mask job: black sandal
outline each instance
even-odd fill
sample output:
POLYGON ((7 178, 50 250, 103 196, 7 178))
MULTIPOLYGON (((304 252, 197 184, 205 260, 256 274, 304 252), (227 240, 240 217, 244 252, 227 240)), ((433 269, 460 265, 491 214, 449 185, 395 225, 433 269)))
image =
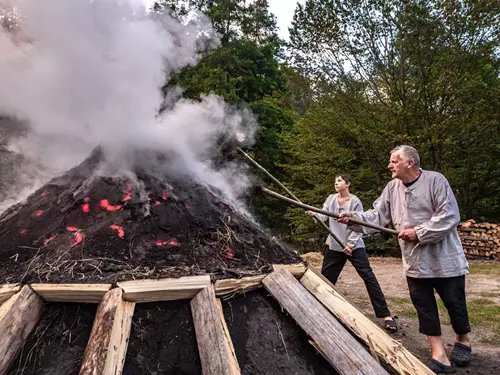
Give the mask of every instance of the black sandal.
POLYGON ((451 365, 446 365, 432 358, 430 362, 427 366, 430 370, 437 374, 443 373, 447 374, 456 372, 456 367, 454 363, 451 363, 451 365))
POLYGON ((385 325, 384 327, 387 332, 391 333, 395 333, 398 329, 397 324, 394 319, 387 319, 383 321, 385 325))
POLYGON ((450 358, 450 360, 458 366, 466 366, 470 363, 471 359, 471 349, 470 347, 460 343, 455 343, 450 358))

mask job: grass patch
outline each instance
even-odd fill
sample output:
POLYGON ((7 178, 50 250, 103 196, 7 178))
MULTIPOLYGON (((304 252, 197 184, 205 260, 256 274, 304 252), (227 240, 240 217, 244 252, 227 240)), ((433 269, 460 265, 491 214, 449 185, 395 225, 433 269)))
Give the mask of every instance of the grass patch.
POLYGON ((500 291, 498 292, 481 292, 478 294, 482 297, 491 298, 491 297, 495 298, 496 297, 500 297, 500 291))
POLYGON ((469 270, 471 274, 475 274, 494 275, 499 275, 500 277, 500 266, 495 265, 479 264, 469 264, 469 270))
POLYGON ((407 317, 417 317, 417 313, 412 303, 410 298, 394 297, 389 297, 388 299, 396 312, 400 315, 407 317))

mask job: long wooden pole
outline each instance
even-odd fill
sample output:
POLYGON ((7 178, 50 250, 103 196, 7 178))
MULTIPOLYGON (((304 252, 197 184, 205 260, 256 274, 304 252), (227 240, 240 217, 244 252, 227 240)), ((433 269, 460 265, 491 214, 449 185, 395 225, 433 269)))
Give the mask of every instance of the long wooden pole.
MULTIPOLYGON (((313 206, 298 202, 294 200, 277 193, 264 187, 260 187, 261 191, 265 194, 270 196, 281 200, 298 207, 320 213, 324 215, 336 218, 340 218, 339 214, 319 209, 313 206)), ((395 235, 399 235, 398 231, 377 225, 366 222, 360 220, 349 218, 349 223, 356 224, 371 228, 379 231, 395 235)))
MULTIPOLYGON (((236 147, 237 151, 241 153, 249 162, 266 175, 285 191, 287 194, 297 202, 302 203, 290 190, 277 179, 268 171, 258 163, 251 157, 246 153, 239 147, 236 147)), ((314 217, 314 220, 325 228, 336 242, 342 247, 340 248, 345 248, 345 244, 343 244, 341 240, 335 235, 325 223, 318 219, 319 218, 314 217)))

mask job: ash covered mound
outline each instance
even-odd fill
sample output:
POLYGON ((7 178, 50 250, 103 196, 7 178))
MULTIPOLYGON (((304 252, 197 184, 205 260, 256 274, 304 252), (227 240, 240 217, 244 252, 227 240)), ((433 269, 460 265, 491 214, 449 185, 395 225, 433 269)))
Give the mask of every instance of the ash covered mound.
MULTIPOLYGON (((0 283, 35 282, 70 282, 74 283, 107 282, 144 278, 171 277, 211 273, 217 278, 234 277, 256 274, 268 271, 271 263, 300 263, 300 256, 275 241, 251 220, 220 198, 221 194, 167 167, 152 171, 137 167, 130 178, 98 176, 98 172, 106 164, 101 149, 96 149, 88 159, 65 174, 52 180, 21 203, 5 211, 0 218, 0 283)), ((169 160, 162 155, 155 165, 169 165, 169 160)))

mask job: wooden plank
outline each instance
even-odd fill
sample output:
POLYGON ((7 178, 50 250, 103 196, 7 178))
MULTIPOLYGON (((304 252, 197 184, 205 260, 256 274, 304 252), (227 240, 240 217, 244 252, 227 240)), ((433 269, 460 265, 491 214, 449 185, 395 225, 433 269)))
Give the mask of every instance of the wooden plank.
POLYGON ((296 280, 288 270, 280 270, 269 275, 262 281, 265 287, 311 338, 321 351, 340 374, 377 375, 388 374, 385 370, 353 336, 330 314, 328 310, 305 289, 300 282, 296 280))
POLYGON ((406 349, 403 345, 392 338, 383 330, 352 305, 341 295, 332 286, 318 271, 310 268, 300 280, 301 284, 310 292, 331 312, 343 323, 365 342, 377 356, 391 366, 399 373, 403 375, 434 374, 431 370, 406 349))
POLYGON ((3 304, 0 308, 0 375, 6 374, 9 368, 15 359, 31 333, 37 324, 42 314, 44 304, 37 294, 33 292, 29 286, 25 285, 22 289, 3 304))
MULTIPOLYGON (((216 296, 221 297, 230 298, 240 294, 248 292, 262 287, 262 280, 269 274, 261 274, 263 275, 258 275, 236 279, 229 279, 217 280, 215 283, 215 290, 216 296)), ((296 278, 301 278, 308 268, 302 263, 296 264, 276 264, 272 265, 273 272, 282 269, 288 269, 296 278)))
POLYGON ((214 288, 210 285, 198 293, 191 301, 191 307, 196 335, 203 375, 233 375, 240 374, 239 367, 235 365, 230 349, 231 345, 228 341, 229 337, 225 334, 219 310, 217 306, 214 288))
POLYGON ((123 298, 128 301, 139 303, 145 302, 164 301, 184 299, 191 299, 206 287, 211 285, 210 275, 202 275, 200 276, 192 276, 177 278, 169 278, 154 280, 149 279, 132 281, 120 282, 116 284, 124 290, 123 298))
POLYGON ((1 305, 15 294, 19 292, 21 290, 21 286, 17 284, 0 284, 0 305, 1 305))
POLYGON ((303 276, 307 269, 306 265, 302 263, 297 263, 299 264, 276 264, 272 265, 273 271, 278 271, 282 269, 287 269, 291 274, 297 278, 299 278, 303 276))
POLYGON ((217 280, 215 283, 215 292, 217 296, 226 297, 231 297, 257 289, 262 286, 262 281, 268 274, 254 276, 241 278, 242 279, 229 279, 217 280))
POLYGON ((216 301, 219 314, 223 328, 225 337, 226 337, 226 341, 229 345, 229 351, 231 356, 230 361, 230 365, 232 370, 231 374, 240 374, 240 369, 238 361, 236 355, 234 347, 225 319, 221 300, 217 298, 216 301))
POLYGON ((31 288, 46 302, 57 302, 80 303, 99 303, 106 292, 110 290, 112 286, 111 284, 30 284, 31 288))
POLYGON ((107 292, 103 297, 99 305, 94 322, 89 340, 85 351, 80 370, 80 375, 117 375, 122 373, 124 363, 129 339, 135 303, 122 300, 123 291, 118 287, 107 292))

